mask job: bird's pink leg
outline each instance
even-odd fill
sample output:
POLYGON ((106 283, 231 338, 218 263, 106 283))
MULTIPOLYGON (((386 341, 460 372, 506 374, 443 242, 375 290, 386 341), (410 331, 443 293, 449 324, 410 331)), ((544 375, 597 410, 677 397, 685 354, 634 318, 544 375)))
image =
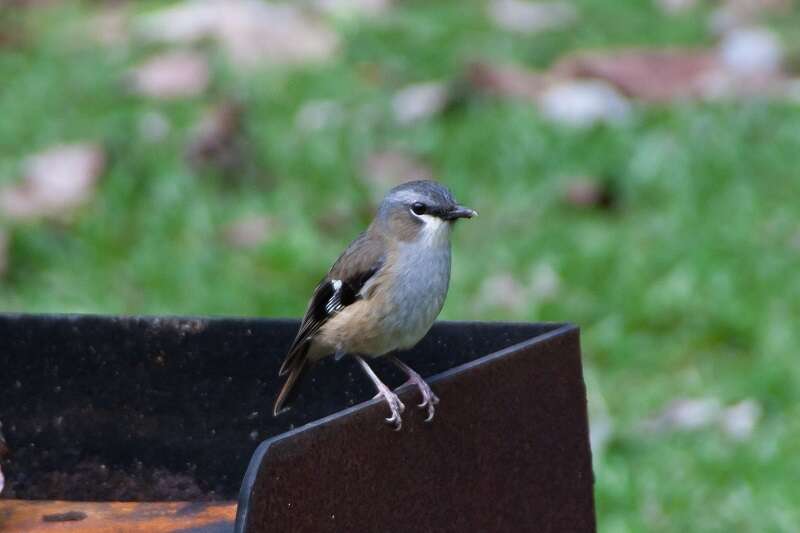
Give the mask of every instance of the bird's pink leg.
POLYGON ((435 411, 435 405, 439 403, 439 398, 435 395, 430 387, 419 374, 395 356, 389 356, 389 359, 405 373, 409 378, 408 382, 416 385, 420 391, 423 399, 422 403, 418 405, 421 408, 427 408, 428 416, 425 421, 429 422, 433 419, 435 411))
POLYGON ((401 414, 405 409, 404 405, 400 400, 395 393, 390 390, 377 376, 362 357, 356 355, 355 358, 359 363, 365 372, 372 381, 379 393, 374 398, 383 397, 388 404, 392 414, 393 415, 385 420, 393 425, 396 432, 400 430, 402 425, 401 414))

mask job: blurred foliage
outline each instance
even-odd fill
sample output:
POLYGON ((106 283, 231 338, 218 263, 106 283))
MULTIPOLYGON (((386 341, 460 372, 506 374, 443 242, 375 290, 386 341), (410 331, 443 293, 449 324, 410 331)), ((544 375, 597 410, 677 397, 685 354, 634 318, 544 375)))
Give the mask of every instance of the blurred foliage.
MULTIPOLYGON (((136 43, 100 47, 81 30, 99 1, 3 12, 0 23, 0 145, 0 184, 17 178, 25 157, 52 144, 89 139, 103 143, 109 160, 96 197, 69 222, 5 223, 10 235, 9 270, 0 283, 0 309, 7 311, 285 316, 300 316, 313 286, 347 242, 369 222, 375 195, 362 175, 363 161, 374 151, 394 149, 427 162, 462 202, 479 209, 481 216, 455 231, 453 280, 443 319, 572 321, 580 325, 592 396, 604 400, 614 430, 606 450, 595 458, 597 510, 601 531, 794 531, 799 523, 800 366, 796 363, 800 334, 800 176, 800 110, 796 104, 759 101, 638 107, 626 123, 575 130, 545 121, 530 103, 467 98, 436 119, 400 128, 390 117, 391 94, 406 84, 434 79, 457 80, 467 62, 477 58, 545 67, 569 51, 591 47, 642 45, 710 45, 713 41, 707 29, 708 2, 685 14, 667 17, 648 1, 575 1, 581 18, 575 27, 528 36, 505 33, 488 22, 482 3, 402 1, 381 18, 341 20, 342 49, 335 60, 313 68, 273 68, 246 75, 238 73, 211 47, 213 82, 203 97, 159 102, 128 93, 122 81, 128 69, 161 47, 136 43), (715 429, 652 435, 640 430, 641 422, 675 397, 718 396, 724 403, 754 398, 765 410, 751 438, 738 442, 715 429), (249 171, 238 177, 191 169, 183 155, 192 127, 208 107, 226 98, 242 104, 249 171), (485 279, 508 274, 526 288, 543 264, 557 274, 555 294, 545 297, 531 290, 521 308, 487 303, 480 292, 485 279), (563 202, 566 176, 598 176, 613 182, 617 203, 614 209, 582 209, 563 202), (275 222, 265 243, 250 249, 232 248, 222 236, 227 223, 255 214, 266 214, 275 222), (298 108, 311 99, 335 100, 346 111, 341 123, 305 132, 294 125, 298 108), (164 138, 153 143, 142 132, 142 121, 156 113, 170 126, 164 138)), ((776 22, 785 33, 800 20, 795 13, 776 22)), ((159 2, 132 5, 135 13, 155 9, 159 2)))

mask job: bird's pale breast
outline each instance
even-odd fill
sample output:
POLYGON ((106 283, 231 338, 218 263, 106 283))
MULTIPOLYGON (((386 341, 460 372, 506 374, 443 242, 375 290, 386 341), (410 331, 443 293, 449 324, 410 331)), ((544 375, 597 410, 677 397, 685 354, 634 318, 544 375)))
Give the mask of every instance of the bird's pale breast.
POLYGON ((318 345, 311 351, 319 358, 334 350, 372 356, 380 356, 397 349, 406 349, 415 345, 428 331, 441 310, 446 297, 449 283, 451 259, 449 241, 437 246, 424 245, 418 242, 399 244, 397 249, 392 251, 391 267, 376 275, 374 289, 367 299, 358 301, 344 309, 322 328, 318 337, 318 345))

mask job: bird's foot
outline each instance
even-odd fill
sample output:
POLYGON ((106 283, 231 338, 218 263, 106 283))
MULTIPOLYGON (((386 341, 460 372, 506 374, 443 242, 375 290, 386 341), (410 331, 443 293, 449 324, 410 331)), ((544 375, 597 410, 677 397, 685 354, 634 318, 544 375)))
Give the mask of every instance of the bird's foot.
POLYGON ((399 431, 402 426, 402 420, 400 415, 404 412, 405 406, 401 401, 397 395, 387 388, 382 388, 378 394, 373 398, 381 398, 385 399, 392 413, 391 417, 386 418, 386 421, 391 425, 395 431, 399 431))
POLYGON ((427 410, 428 415, 424 422, 429 422, 433 419, 435 412, 435 407, 439 402, 439 398, 434 393, 430 387, 421 377, 412 375, 407 383, 411 383, 417 386, 422 396, 423 400, 418 406, 419 408, 423 408, 427 410))

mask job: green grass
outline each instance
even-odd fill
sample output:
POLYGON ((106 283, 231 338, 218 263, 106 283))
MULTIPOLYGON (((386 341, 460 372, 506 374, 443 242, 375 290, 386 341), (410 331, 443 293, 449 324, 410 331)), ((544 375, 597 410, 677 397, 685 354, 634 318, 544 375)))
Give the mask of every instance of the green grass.
MULTIPOLYGON (((565 53, 586 47, 711 44, 704 17, 708 5, 680 17, 663 17, 650 1, 579 1, 580 23, 574 28, 528 37, 505 34, 487 22, 479 3, 402 2, 385 20, 340 23, 344 47, 336 60, 317 68, 238 75, 215 53, 213 88, 203 97, 166 104, 120 91, 123 72, 153 51, 153 47, 103 48, 76 36, 91 3, 0 16, 0 29, 18 28, 22 41, 0 51, 0 183, 14 179, 25 156, 54 143, 96 138, 106 147, 109 162, 96 198, 68 224, 40 222, 11 225, 10 271, 0 282, 0 311, 289 316, 301 315, 311 288, 345 244, 368 222, 373 193, 358 176, 364 159, 375 150, 399 149, 427 161, 463 202, 480 210, 480 219, 459 225, 455 236, 453 281, 443 318, 573 321, 581 325, 592 402, 602 398, 614 425, 612 440, 595 464, 598 517, 601 531, 793 531, 800 522, 800 453, 800 367, 796 362, 800 337, 800 176, 800 107, 775 103, 686 104, 672 107, 637 108, 628 124, 575 131, 544 121, 530 104, 474 99, 435 120, 403 129, 393 124, 388 109, 392 92, 407 82, 455 78, 468 60, 476 57, 545 67, 565 53), (243 102, 253 173, 240 181, 191 170, 182 157, 189 129, 205 108, 221 96, 243 102), (764 410, 752 438, 738 443, 715 429, 651 436, 640 430, 641 422, 676 397, 714 396, 727 403, 752 397, 764 410), (560 277, 556 297, 534 298, 522 309, 495 308, 479 299, 482 279, 508 272, 524 284, 544 264, 560 277), (565 175, 602 175, 612 180, 619 194, 619 208, 611 211, 576 210, 561 202, 565 175), (226 223, 252 213, 266 213, 278 221, 271 240, 254 250, 231 249, 220 236, 226 223), (304 101, 321 98, 337 100, 348 113, 343 124, 311 133, 296 130, 293 117, 304 101), (157 110, 172 124, 166 140, 150 144, 137 132, 142 115, 157 110), (370 67, 381 73, 376 81, 362 75, 370 67), (324 219, 332 209, 338 215, 333 225, 324 219)), ((776 23, 787 35, 800 19, 795 12, 776 23)))

